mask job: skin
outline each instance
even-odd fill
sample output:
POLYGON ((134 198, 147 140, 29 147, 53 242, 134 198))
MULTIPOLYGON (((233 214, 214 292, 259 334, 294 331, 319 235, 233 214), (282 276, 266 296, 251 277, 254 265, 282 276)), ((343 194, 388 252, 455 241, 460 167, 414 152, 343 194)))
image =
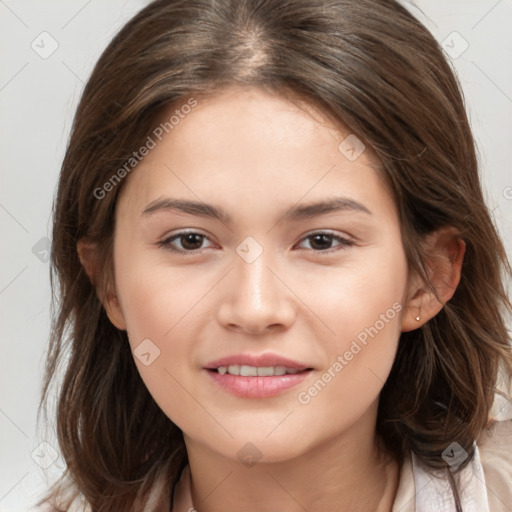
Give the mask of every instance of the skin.
MULTIPOLYGON (((116 327, 127 330, 132 350, 148 338, 161 352, 149 366, 134 358, 143 380, 163 412, 183 430, 189 458, 194 506, 201 512, 233 510, 272 511, 390 511, 397 490, 399 468, 395 460, 380 449, 375 429, 379 395, 393 363, 401 332, 420 327, 440 310, 457 286, 465 246, 448 229, 427 239, 436 256, 430 268, 430 280, 438 286, 438 301, 419 278, 409 275, 396 207, 380 176, 377 159, 368 148, 353 162, 337 149, 350 131, 313 108, 255 88, 230 87, 204 99, 148 154, 123 186, 116 209, 114 245, 114 284, 103 304, 116 327), (213 383, 204 369, 206 363, 223 356, 243 353, 258 354, 272 351, 313 368, 305 382, 273 398, 246 398, 233 396, 213 383), (323 375, 364 329, 374 325, 395 303, 402 308, 307 405, 296 398, 323 375), (194 200, 223 207, 232 217, 231 223, 166 208, 143 215, 150 202, 166 197, 194 200), (369 212, 345 209, 294 222, 282 218, 289 207, 336 197, 344 197, 362 204, 369 212), (235 251, 248 235, 254 238, 264 251, 250 264, 235 251), (252 468, 240 462, 237 453, 250 441, 262 456, 252 468), (158 243, 185 229, 204 235, 191 242, 178 237, 170 245, 189 253, 174 252, 158 243), (324 230, 349 241, 349 245, 333 238, 322 241, 310 236, 324 230)), ((98 270, 91 261, 94 249, 84 241, 78 246, 81 258, 92 280, 98 270)))

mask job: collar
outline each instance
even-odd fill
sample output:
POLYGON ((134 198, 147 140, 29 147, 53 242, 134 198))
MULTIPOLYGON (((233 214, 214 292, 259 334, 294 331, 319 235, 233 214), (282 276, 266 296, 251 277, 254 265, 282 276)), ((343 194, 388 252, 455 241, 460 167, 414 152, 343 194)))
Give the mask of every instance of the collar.
MULTIPOLYGON (((399 485, 392 512, 453 512, 455 508, 454 499, 450 483, 447 477, 446 470, 433 471, 428 469, 412 451, 401 468, 399 485)), ((475 453, 471 462, 463 470, 453 475, 458 490, 463 512, 490 512, 484 473, 478 448, 475 443, 475 453)))

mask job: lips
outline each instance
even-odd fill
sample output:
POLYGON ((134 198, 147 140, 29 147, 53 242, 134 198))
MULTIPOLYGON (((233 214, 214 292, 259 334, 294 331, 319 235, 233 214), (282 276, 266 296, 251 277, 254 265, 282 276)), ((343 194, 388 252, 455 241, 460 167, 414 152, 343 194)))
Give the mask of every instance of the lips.
POLYGON ((310 373, 313 369, 299 362, 271 353, 257 355, 241 354, 225 357, 208 363, 204 368, 212 380, 224 390, 239 397, 252 398, 263 398, 278 395, 302 382, 310 373))

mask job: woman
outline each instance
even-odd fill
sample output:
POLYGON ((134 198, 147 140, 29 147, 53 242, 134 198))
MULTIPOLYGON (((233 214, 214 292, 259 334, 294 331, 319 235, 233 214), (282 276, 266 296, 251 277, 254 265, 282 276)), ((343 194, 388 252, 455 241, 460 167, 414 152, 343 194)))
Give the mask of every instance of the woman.
POLYGON ((359 511, 505 510, 511 498, 512 420, 498 421, 491 412, 500 370, 508 379, 512 374, 512 357, 504 316, 510 309, 501 273, 511 269, 482 197, 474 144, 458 83, 432 35, 396 1, 156 0, 135 16, 118 34, 101 57, 82 95, 62 169, 55 205, 52 262, 61 297, 48 358, 44 397, 65 351, 70 350, 58 405, 57 430, 68 473, 51 492, 50 510, 72 510, 81 502, 92 511, 342 510, 359 511))

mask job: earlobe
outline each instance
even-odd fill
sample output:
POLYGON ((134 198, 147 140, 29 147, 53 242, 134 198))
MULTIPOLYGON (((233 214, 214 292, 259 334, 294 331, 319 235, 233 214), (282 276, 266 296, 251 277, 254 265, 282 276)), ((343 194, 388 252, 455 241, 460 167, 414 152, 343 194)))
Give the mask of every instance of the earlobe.
POLYGON ((413 287, 413 295, 407 302, 407 306, 405 309, 402 319, 401 332, 406 332, 414 330, 420 327, 428 320, 425 315, 426 311, 421 309, 425 294, 425 288, 421 286, 417 287, 413 287))
POLYGON ((99 281, 101 261, 99 257, 97 244, 86 239, 80 239, 77 244, 77 250, 79 257, 81 263, 92 284, 96 291, 98 298, 102 303, 109 319, 114 326, 121 330, 126 330, 126 325, 122 311, 116 294, 111 289, 110 284, 103 286, 99 281))
POLYGON ((116 295, 112 293, 107 293, 106 297, 102 302, 108 317, 112 324, 120 330, 126 330, 126 325, 123 313, 120 306, 118 299, 116 295))
POLYGON ((426 239, 425 253, 428 255, 425 264, 430 284, 416 276, 414 283, 409 290, 409 300, 402 321, 402 332, 411 331, 420 327, 440 312, 443 307, 453 296, 460 281, 462 267, 466 246, 465 242, 460 238, 458 232, 453 228, 444 228, 429 235, 426 239))

